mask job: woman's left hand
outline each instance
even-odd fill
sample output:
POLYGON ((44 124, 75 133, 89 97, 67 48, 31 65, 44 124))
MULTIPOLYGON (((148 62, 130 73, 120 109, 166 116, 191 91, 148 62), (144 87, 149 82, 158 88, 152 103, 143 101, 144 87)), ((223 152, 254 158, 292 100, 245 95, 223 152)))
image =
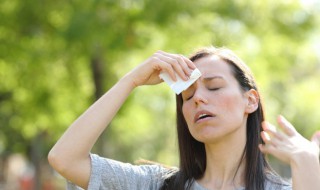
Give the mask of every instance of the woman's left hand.
POLYGON ((278 123, 282 130, 283 131, 277 131, 275 127, 271 124, 267 122, 263 122, 262 125, 264 131, 260 133, 262 138, 265 143, 264 145, 260 144, 259 147, 263 153, 270 154, 282 161, 290 165, 295 164, 298 162, 302 163, 315 158, 319 159, 319 152, 320 136, 319 138, 320 133, 318 132, 314 134, 311 141, 308 140, 298 133, 291 123, 286 120, 283 116, 278 116, 278 123))

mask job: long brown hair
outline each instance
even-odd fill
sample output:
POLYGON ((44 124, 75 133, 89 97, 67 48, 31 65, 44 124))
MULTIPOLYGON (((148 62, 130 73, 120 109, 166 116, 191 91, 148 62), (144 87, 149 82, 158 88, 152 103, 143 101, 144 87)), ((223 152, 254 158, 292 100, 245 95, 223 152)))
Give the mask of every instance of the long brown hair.
MULTIPOLYGON (((188 129, 188 127, 182 112, 183 99, 181 95, 176 95, 177 128, 180 164, 179 170, 165 180, 161 190, 179 190, 190 189, 194 181, 201 178, 204 174, 206 167, 206 153, 204 144, 193 138, 188 129)), ((259 101, 257 110, 248 115, 246 130, 247 138, 245 147, 239 165, 243 160, 245 163, 245 175, 244 177, 246 190, 264 190, 265 182, 267 178, 267 173, 272 172, 269 165, 266 160, 264 155, 257 146, 263 142, 260 136, 262 129, 261 122, 265 119, 261 102, 259 101)), ((250 70, 242 60, 235 55, 231 50, 224 48, 220 48, 209 47, 200 50, 189 58, 193 62, 201 58, 213 55, 219 56, 223 60, 231 66, 233 73, 241 88, 244 92, 253 89, 258 90, 252 74, 250 70)))

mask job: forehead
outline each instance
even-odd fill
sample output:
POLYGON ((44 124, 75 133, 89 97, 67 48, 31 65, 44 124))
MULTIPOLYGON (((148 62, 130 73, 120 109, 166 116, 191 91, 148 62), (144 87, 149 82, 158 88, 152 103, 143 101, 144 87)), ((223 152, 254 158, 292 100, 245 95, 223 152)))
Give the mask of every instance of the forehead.
POLYGON ((196 66, 200 71, 201 72, 203 77, 205 78, 208 76, 217 75, 221 75, 225 77, 228 77, 233 76, 232 73, 231 66, 227 62, 223 60, 218 56, 214 55, 210 55, 199 59, 195 61, 194 62, 196 66))

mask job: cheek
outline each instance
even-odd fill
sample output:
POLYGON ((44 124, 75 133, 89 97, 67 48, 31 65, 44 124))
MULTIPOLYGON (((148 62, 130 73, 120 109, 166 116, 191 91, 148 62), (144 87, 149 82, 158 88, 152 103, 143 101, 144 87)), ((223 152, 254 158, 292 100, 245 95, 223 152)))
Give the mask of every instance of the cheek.
POLYGON ((244 100, 241 94, 237 94, 231 93, 230 94, 226 94, 222 95, 219 97, 219 101, 216 102, 219 106, 221 108, 226 112, 231 113, 235 113, 235 112, 243 110, 244 112, 244 104, 245 106, 244 100))
POLYGON ((217 103, 219 106, 220 107, 225 108, 227 110, 233 110, 234 107, 236 107, 237 101, 235 101, 235 100, 231 95, 230 97, 222 96, 223 97, 219 98, 219 102, 218 100, 217 103))

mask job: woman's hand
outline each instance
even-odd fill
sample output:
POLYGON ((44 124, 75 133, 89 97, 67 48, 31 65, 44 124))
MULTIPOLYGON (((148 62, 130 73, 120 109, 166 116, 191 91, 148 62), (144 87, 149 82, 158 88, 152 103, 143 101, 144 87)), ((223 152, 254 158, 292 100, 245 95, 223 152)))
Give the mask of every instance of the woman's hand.
POLYGON ((289 164, 290 164, 292 177, 292 190, 320 190, 320 175, 319 152, 320 132, 315 133, 310 141, 306 139, 296 131, 294 127, 283 117, 279 115, 278 122, 282 130, 277 132, 274 126, 267 122, 263 122, 262 126, 264 130, 261 134, 262 138, 266 145, 259 145, 260 150, 264 153, 271 154, 280 160, 289 164))
POLYGON ((291 165, 300 162, 308 161, 309 158, 319 158, 320 132, 314 134, 311 141, 306 139, 296 131, 296 129, 282 116, 278 116, 278 123, 282 130, 278 132, 274 126, 267 122, 263 122, 262 126, 264 130, 261 134, 262 138, 266 145, 260 145, 260 150, 264 153, 270 154, 274 156, 280 160, 286 163, 291 165))
POLYGON ((87 190, 89 182, 91 169, 91 160, 89 154, 93 146, 101 134, 110 123, 133 89, 137 86, 149 84, 156 84, 161 82, 159 75, 160 72, 168 72, 172 79, 176 79, 176 73, 183 79, 187 79, 191 72, 195 67, 191 61, 183 56, 159 51, 152 55, 152 56, 121 79, 98 100, 92 105, 78 118, 74 121, 63 135, 54 146, 51 150, 48 156, 49 161, 52 167, 68 180, 87 190))
POLYGON ((167 72, 174 81, 176 81, 176 73, 184 80, 188 80, 188 78, 191 74, 192 71, 196 68, 192 61, 182 55, 167 53, 162 51, 158 51, 155 53, 145 61, 130 72, 125 77, 129 77, 135 87, 143 85, 152 85, 160 83, 162 81, 159 77, 160 72, 167 72))

